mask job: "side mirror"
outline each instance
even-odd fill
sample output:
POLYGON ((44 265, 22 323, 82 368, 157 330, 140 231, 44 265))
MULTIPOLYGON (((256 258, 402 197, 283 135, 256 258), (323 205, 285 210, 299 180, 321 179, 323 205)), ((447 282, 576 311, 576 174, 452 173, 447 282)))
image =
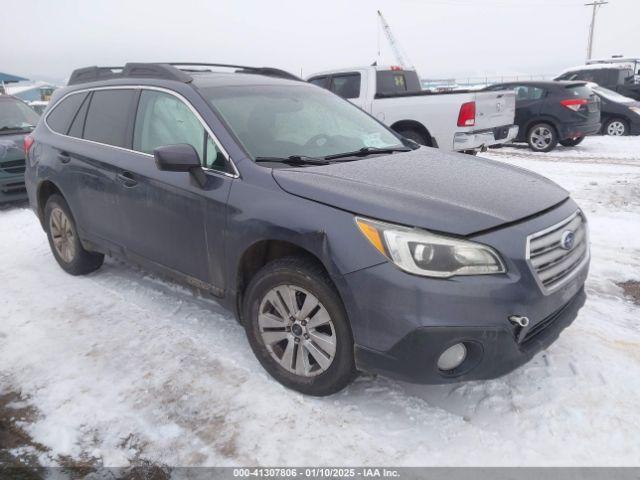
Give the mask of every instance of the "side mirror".
POLYGON ((159 170, 165 171, 182 172, 189 172, 201 166, 199 155, 193 146, 188 144, 177 144, 175 145, 160 146, 154 150, 154 156, 156 164, 159 170))

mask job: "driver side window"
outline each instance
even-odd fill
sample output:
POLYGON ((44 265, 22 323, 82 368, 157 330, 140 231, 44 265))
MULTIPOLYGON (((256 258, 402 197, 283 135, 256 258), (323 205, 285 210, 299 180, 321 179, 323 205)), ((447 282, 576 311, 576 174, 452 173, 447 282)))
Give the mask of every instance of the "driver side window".
POLYGON ((187 144, 192 145, 198 154, 204 167, 222 171, 226 171, 226 160, 206 131, 200 121, 183 101, 170 94, 151 90, 143 90, 140 97, 134 130, 133 149, 145 153, 152 154, 154 149, 160 146, 180 144, 187 144))

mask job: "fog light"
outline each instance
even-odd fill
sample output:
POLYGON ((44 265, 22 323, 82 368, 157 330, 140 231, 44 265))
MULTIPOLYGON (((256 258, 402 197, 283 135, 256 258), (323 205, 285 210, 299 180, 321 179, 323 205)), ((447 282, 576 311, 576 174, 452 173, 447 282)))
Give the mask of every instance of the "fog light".
POLYGON ((458 343, 444 351, 440 356, 437 362, 437 367, 442 371, 450 371, 460 366, 466 358, 467 354, 467 349, 463 343, 458 343))

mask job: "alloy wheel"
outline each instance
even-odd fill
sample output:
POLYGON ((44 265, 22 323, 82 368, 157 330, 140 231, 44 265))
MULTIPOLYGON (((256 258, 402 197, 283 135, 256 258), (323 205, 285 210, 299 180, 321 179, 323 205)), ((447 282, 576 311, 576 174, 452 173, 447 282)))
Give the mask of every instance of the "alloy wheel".
POLYGON ((303 288, 293 285, 280 285, 269 290, 261 302, 258 314, 258 324, 261 337, 272 358, 282 367, 290 372, 303 377, 312 377, 323 373, 332 365, 336 352, 336 332, 331 317, 318 298, 303 288))
POLYGON ((553 134, 550 129, 544 126, 539 126, 532 131, 531 136, 531 141, 536 149, 542 150, 548 147, 551 143, 553 138, 553 134))
POLYGON ((621 121, 617 120, 614 120, 607 125, 607 134, 611 136, 623 136, 625 133, 626 128, 625 124, 621 121))
POLYGON ((53 241, 54 247, 60 258, 66 263, 71 263, 75 256, 75 234, 71 223, 68 217, 62 209, 56 207, 51 211, 49 223, 50 230, 53 241))

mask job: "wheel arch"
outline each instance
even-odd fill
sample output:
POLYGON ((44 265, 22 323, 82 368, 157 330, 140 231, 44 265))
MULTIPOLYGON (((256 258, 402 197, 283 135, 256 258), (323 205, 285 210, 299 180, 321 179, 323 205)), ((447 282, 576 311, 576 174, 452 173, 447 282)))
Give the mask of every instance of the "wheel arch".
POLYGON ((48 200, 52 195, 57 194, 65 198, 59 187, 53 182, 49 180, 45 180, 40 182, 37 188, 37 192, 36 196, 37 200, 37 215, 44 229, 44 212, 46 204, 48 200))
POLYGON ((305 258, 316 264, 327 273, 328 277, 331 278, 330 271, 320 257, 320 256, 308 249, 292 241, 272 238, 273 239, 262 239, 255 242, 250 245, 243 251, 239 257, 235 274, 235 304, 236 316, 240 323, 243 323, 242 312, 242 304, 246 288, 257 273, 262 268, 268 263, 274 260, 290 256, 297 256, 305 258))
POLYGON ((434 140, 429 131, 423 124, 415 120, 401 120, 392 124, 390 128, 397 132, 400 130, 414 130, 418 132, 424 136, 429 146, 434 147, 434 140))

